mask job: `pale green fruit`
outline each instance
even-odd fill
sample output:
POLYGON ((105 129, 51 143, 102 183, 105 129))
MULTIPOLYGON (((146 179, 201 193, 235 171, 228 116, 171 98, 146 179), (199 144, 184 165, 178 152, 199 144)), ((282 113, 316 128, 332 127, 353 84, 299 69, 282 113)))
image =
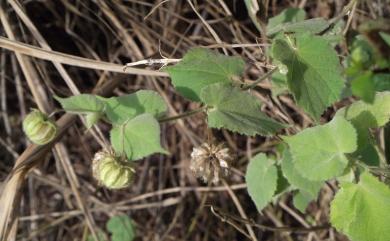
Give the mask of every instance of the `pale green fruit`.
POLYGON ((103 185, 108 188, 113 189, 118 189, 128 187, 131 183, 133 178, 134 170, 129 163, 118 160, 112 152, 108 151, 101 151, 96 153, 93 161, 93 173, 94 177, 98 180, 99 184, 103 185))
POLYGON ((44 114, 38 110, 34 109, 31 113, 29 113, 23 121, 23 130, 26 135, 30 141, 36 144, 41 145, 47 144, 55 138, 57 132, 57 128, 56 123, 48 119, 47 115, 44 114))

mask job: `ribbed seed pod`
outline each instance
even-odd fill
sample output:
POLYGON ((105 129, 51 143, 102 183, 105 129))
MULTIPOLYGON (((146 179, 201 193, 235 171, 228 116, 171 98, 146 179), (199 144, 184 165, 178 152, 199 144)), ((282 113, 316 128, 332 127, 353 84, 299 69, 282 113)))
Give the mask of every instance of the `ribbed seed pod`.
POLYGON ((217 145, 204 143, 200 146, 194 148, 191 154, 191 161, 190 168, 194 173, 197 177, 201 178, 205 182, 211 182, 215 184, 219 182, 221 176, 227 176, 229 172, 229 168, 231 163, 233 159, 233 155, 231 154, 229 148, 225 147, 223 143, 217 145))
POLYGON ((128 187, 132 181, 134 172, 134 170, 129 163, 119 160, 112 151, 102 150, 104 151, 97 152, 94 157, 93 162, 92 168, 93 172, 93 175, 100 185, 103 185, 108 188, 113 189, 118 189, 128 187))
POLYGON ((43 145, 48 143, 53 140, 56 135, 57 131, 57 127, 55 123, 47 118, 49 117, 38 110, 33 109, 26 117, 23 121, 23 130, 26 135, 29 139, 32 142, 39 145, 43 145))

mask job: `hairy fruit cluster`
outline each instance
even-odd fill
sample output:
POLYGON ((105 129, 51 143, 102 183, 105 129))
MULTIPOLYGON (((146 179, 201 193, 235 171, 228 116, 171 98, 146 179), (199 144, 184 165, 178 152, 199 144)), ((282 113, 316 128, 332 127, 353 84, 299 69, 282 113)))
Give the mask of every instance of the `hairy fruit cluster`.
POLYGON ((38 110, 34 109, 29 113, 23 121, 23 130, 26 135, 29 139, 32 142, 39 145, 43 145, 48 143, 53 140, 56 135, 57 131, 57 127, 54 121, 51 121, 48 116, 38 110))
POLYGON ((129 163, 119 160, 119 158, 115 156, 115 152, 104 150, 103 151, 97 152, 94 157, 92 167, 93 175, 100 185, 104 185, 106 187, 110 189, 119 189, 124 188, 129 186, 133 178, 134 170, 129 163))
POLYGON ((196 176, 200 178, 205 182, 211 182, 215 184, 219 182, 221 176, 227 176, 229 172, 229 167, 233 159, 229 149, 225 147, 223 143, 217 145, 204 143, 200 146, 194 148, 191 154, 191 160, 190 169, 194 172, 196 176))

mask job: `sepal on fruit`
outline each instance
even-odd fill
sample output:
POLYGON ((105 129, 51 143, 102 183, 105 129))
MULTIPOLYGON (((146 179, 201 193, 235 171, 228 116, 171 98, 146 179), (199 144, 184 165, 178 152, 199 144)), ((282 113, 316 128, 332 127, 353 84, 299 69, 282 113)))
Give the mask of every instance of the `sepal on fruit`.
POLYGON ((57 133, 57 129, 56 123, 48 118, 48 116, 36 109, 33 109, 25 118, 23 121, 23 130, 26 135, 30 141, 38 145, 43 145, 48 143, 54 139, 57 133))
POLYGON ((108 150, 104 150, 96 153, 94 157, 93 162, 92 169, 94 178, 99 182, 99 184, 104 186, 110 189, 119 189, 127 187, 131 184, 135 172, 131 165, 127 162, 121 160, 117 157, 113 151, 108 150))

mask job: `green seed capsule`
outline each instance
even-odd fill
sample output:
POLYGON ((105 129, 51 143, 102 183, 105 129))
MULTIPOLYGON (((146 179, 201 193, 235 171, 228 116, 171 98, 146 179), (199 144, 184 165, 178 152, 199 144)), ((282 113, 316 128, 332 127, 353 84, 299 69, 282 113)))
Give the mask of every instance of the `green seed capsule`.
POLYGON ((32 142, 39 145, 43 145, 48 143, 53 140, 56 135, 57 131, 57 127, 54 121, 49 120, 47 116, 38 110, 34 109, 31 113, 29 113, 23 121, 23 130, 26 135, 29 139, 32 142))
POLYGON ((108 151, 101 151, 96 153, 94 157, 92 168, 94 177, 98 180, 99 184, 103 185, 108 188, 113 189, 117 189, 124 188, 129 186, 133 178, 134 170, 129 163, 118 160, 112 152, 108 151))

